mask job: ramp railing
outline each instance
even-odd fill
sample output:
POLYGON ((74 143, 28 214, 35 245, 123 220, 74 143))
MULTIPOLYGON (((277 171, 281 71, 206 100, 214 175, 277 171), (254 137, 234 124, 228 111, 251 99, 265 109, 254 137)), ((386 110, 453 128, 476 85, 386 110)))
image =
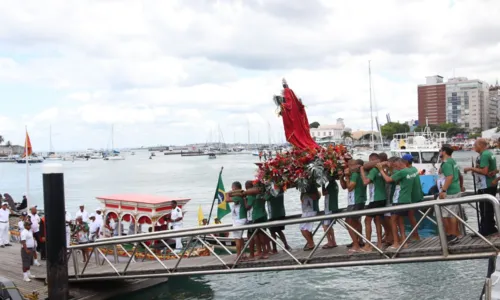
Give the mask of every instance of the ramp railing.
POLYGON ((475 195, 455 199, 433 200, 410 204, 348 212, 344 211, 333 214, 291 219, 239 226, 225 225, 218 225, 158 232, 102 239, 92 243, 69 246, 69 250, 72 261, 73 275, 70 271, 70 281, 80 281, 130 279, 192 275, 200 275, 304 269, 404 263, 456 260, 485 258, 497 255, 500 251, 490 239, 482 235, 461 216, 449 209, 447 205, 467 205, 476 202, 491 202, 497 225, 500 229, 500 202, 492 195, 475 195), (350 230, 366 243, 370 245, 379 255, 344 260, 325 262, 315 258, 319 246, 335 222, 331 222, 311 251, 307 256, 297 255, 298 251, 289 251, 279 240, 274 238, 266 229, 273 227, 313 222, 320 222, 314 234, 325 220, 334 220, 345 228, 350 230), (382 249, 369 240, 360 232, 343 220, 346 218, 356 218, 368 215, 382 215, 388 213, 395 213, 409 210, 421 211, 422 217, 397 249, 382 249), (254 266, 252 262, 242 261, 243 253, 257 233, 262 233, 275 243, 290 259, 291 263, 284 265, 254 266), (450 253, 443 220, 442 211, 446 211, 470 232, 486 243, 487 248, 477 252, 464 250, 450 253), (413 257, 400 256, 412 236, 424 219, 431 219, 437 226, 440 249, 439 254, 427 255, 423 253, 413 257), (253 229, 252 235, 246 242, 240 255, 220 255, 207 243, 207 236, 215 242, 228 254, 232 253, 216 234, 253 229), (218 262, 217 266, 212 265, 210 268, 194 270, 182 267, 181 262, 192 258, 197 244, 206 249, 218 262), (142 263, 136 260, 141 247, 144 251, 143 262, 149 257, 149 262, 156 262, 158 267, 149 273, 143 270, 140 274, 131 271, 131 265, 142 263), (169 246, 167 240, 177 238, 189 238, 181 251, 176 251, 169 246), (77 251, 88 251, 89 257, 84 264, 78 261, 77 251), (90 271, 108 264, 110 271, 102 275, 98 272, 90 271), (158 249, 147 243, 151 241, 158 241, 162 248, 158 249), (173 259, 165 260, 162 253, 169 253, 173 259), (118 251, 125 252, 124 257, 118 257, 118 251), (132 249, 127 250, 127 245, 132 245, 132 249), (90 263, 92 256, 96 263, 90 263), (434 213, 435 220, 430 217, 434 213))

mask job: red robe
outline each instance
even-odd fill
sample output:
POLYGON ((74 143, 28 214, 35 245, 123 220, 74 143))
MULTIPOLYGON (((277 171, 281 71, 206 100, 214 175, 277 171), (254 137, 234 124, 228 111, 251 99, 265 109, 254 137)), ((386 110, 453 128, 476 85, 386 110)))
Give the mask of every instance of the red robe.
POLYGON ((284 93, 285 103, 283 103, 282 115, 285 132, 286 140, 299 149, 310 149, 319 147, 310 135, 308 119, 304 106, 298 99, 290 88, 284 88, 284 93))

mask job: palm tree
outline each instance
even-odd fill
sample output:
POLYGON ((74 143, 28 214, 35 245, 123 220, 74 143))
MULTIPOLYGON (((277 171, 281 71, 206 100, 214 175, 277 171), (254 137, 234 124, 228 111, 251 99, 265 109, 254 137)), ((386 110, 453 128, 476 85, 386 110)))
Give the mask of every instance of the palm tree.
POLYGON ((341 136, 342 140, 343 138, 344 145, 346 140, 347 139, 351 139, 352 141, 352 133, 348 131, 343 131, 342 135, 341 136))

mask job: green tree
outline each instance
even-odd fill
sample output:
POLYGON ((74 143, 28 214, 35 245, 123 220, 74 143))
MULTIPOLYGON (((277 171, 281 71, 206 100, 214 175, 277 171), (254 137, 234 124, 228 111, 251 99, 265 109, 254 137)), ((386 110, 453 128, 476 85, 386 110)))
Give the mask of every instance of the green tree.
POLYGON ((7 141, 6 144, 7 147, 11 148, 12 146, 12 145, 11 141, 7 141))
POLYGON ((347 139, 351 139, 352 141, 352 133, 349 131, 343 131, 341 137, 341 139, 342 137, 344 144, 347 139))
POLYGON ((402 133, 409 132, 410 128, 409 128, 408 124, 404 123, 394 122, 390 122, 381 126, 381 132, 383 137, 387 139, 392 139, 394 134, 398 133, 402 133))
POLYGON ((0 143, 1 145, 4 141, 4 139, 2 135, 0 135, 0 143))
POLYGON ((318 128, 320 125, 320 123, 315 121, 316 122, 311 122, 313 123, 309 124, 310 128, 318 128))

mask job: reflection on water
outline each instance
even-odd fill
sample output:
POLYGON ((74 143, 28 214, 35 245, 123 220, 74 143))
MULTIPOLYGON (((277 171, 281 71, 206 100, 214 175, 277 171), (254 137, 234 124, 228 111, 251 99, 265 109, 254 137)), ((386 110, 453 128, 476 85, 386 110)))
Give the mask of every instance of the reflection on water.
MULTIPOLYGON (((257 299, 463 299, 474 299, 479 296, 486 271, 487 260, 422 263, 400 265, 257 273, 172 278, 166 283, 119 299, 139 300, 156 299, 257 299)), ((89 211, 99 206, 94 196, 117 193, 141 193, 191 197, 192 201, 185 207, 187 211, 184 227, 197 225, 196 212, 199 204, 208 216, 220 166, 224 166, 223 178, 226 188, 235 180, 243 181, 253 178, 255 171, 255 157, 248 155, 236 155, 218 156, 216 160, 210 160, 206 157, 157 156, 151 160, 146 152, 137 151, 135 156, 129 156, 123 161, 104 161, 100 160, 64 162, 67 208, 74 216, 79 202, 84 201, 89 211)), ((17 201, 25 191, 25 165, 0 163, 0 192, 12 194, 17 201)), ((31 182, 30 199, 36 204, 43 205, 40 165, 32 165, 30 170, 31 182)), ((299 193, 293 190, 286 193, 286 209, 288 214, 300 213, 299 193)), ((285 232, 292 247, 298 248, 304 244, 297 225, 287 227, 285 232)), ((453 155, 462 167, 469 166, 474 152, 458 152, 453 155)), ((337 241, 342 244, 351 242, 346 231, 339 226, 335 226, 337 241)), ((435 226, 426 220, 424 234, 435 234, 435 226)), ((470 224, 476 222, 476 213, 470 209, 466 209, 470 224)), ((347 203, 346 192, 340 191, 340 207, 345 207, 347 203)), ((465 186, 472 189, 472 176, 465 175, 465 186)), ((229 215, 222 222, 231 223, 229 215)))

